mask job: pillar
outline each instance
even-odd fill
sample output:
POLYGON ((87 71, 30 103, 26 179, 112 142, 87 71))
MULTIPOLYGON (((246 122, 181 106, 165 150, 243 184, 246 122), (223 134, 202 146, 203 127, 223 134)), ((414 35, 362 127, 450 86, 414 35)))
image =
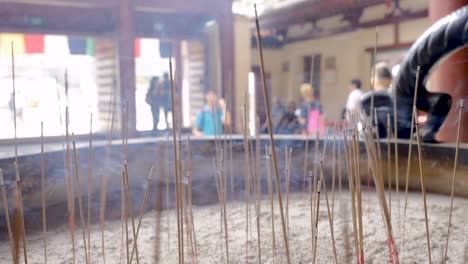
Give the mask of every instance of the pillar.
MULTIPOLYGON (((451 55, 449 58, 439 65, 434 73, 435 75, 431 86, 433 87, 432 91, 438 91, 450 94, 452 97, 452 107, 448 115, 437 136, 437 139, 444 142, 453 142, 456 140, 458 111, 458 105, 461 98, 468 98, 468 89, 467 85, 468 81, 468 64, 459 62, 466 62, 468 58, 468 48, 466 47, 451 55)), ((448 1, 430 0, 429 7, 429 16, 432 23, 452 12, 457 9, 462 7, 468 4, 468 0, 452 0, 448 1)), ((462 129, 461 134, 461 142, 468 142, 468 129, 462 129)), ((466 127, 468 120, 468 111, 464 111, 462 117, 462 127, 466 127)), ((468 108, 468 101, 465 100, 465 108, 468 108)))
MULTIPOLYGON (((135 88, 135 41, 134 10, 133 5, 131 0, 120 0, 118 7, 118 21, 116 30, 116 34, 118 63, 117 81, 120 88, 120 100, 121 102, 120 107, 122 115, 125 115, 126 109, 126 104, 128 107, 128 128, 129 136, 135 135, 136 131, 136 125, 135 88)), ((122 130, 126 124, 122 121, 122 130)))

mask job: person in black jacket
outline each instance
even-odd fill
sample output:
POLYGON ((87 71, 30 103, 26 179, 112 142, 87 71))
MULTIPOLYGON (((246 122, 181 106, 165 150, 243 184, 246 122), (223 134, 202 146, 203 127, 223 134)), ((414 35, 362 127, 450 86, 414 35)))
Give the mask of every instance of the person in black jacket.
POLYGON ((159 78, 155 76, 151 78, 150 83, 146 96, 145 101, 150 105, 153 119, 153 127, 152 131, 155 132, 158 130, 157 127, 159 122, 160 110, 160 109, 162 105, 162 96, 163 96, 161 83, 159 82, 159 78))

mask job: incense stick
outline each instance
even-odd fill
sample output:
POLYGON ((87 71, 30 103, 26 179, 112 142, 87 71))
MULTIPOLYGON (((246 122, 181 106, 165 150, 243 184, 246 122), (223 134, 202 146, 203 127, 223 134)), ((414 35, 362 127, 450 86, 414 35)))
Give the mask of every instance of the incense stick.
MULTIPOLYGON (((410 172, 412 157, 412 152, 413 138, 412 134, 414 130, 414 125, 417 121, 417 114, 415 114, 415 111, 412 111, 411 118, 411 125, 409 142, 408 149, 408 155, 406 171, 405 186, 405 193, 403 221, 403 249, 405 249, 406 237, 406 228, 405 230, 406 224, 406 216, 408 201, 408 196, 409 180, 410 172)), ((415 85, 415 92, 413 98, 413 100, 412 109, 416 109, 417 95, 418 88, 419 84, 420 68, 418 65, 417 70, 415 85)))
POLYGON ((443 262, 445 264, 447 260, 448 252, 449 239, 450 235, 452 218, 453 204, 454 200, 455 184, 456 170, 457 170, 459 154, 460 134, 461 128, 462 114, 464 106, 463 104, 463 100, 461 100, 459 108, 458 124, 457 129, 456 148, 455 152, 454 165, 452 174, 451 193, 451 202, 450 207, 449 218, 447 226, 447 236, 444 255, 443 262))
MULTIPOLYGON (((400 212, 400 207, 399 186, 399 161, 398 140, 398 119, 397 100, 398 100, 395 87, 393 87, 393 111, 394 125, 393 129, 394 129, 393 135, 394 141, 394 148, 395 170, 395 187, 396 193, 397 207, 398 229, 401 238, 400 212)), ((413 131, 410 132, 413 133, 413 131)))
POLYGON ((341 155, 342 152, 341 141, 338 146, 338 160, 341 162, 338 162, 338 171, 339 187, 340 205, 340 214, 341 216, 342 206, 342 177, 341 164, 342 162, 341 155))
MULTIPOLYGON (((72 263, 75 264, 76 260, 75 239, 75 202, 74 197, 73 178, 71 164, 70 142, 69 137, 69 115, 68 104, 65 111, 66 144, 66 170, 68 175, 66 176, 67 182, 67 203, 69 215, 69 226, 71 238, 72 246, 72 263)), ((65 78, 66 82, 66 90, 68 83, 67 78, 65 78)))
MULTIPOLYGON (((131 188, 130 184, 128 180, 128 168, 127 163, 128 162, 124 161, 125 182, 127 190, 127 194, 126 196, 127 200, 128 208, 130 211, 131 220, 132 226, 132 232, 134 240, 133 242, 134 244, 137 264, 139 263, 139 258, 138 247, 136 237, 136 230, 134 216, 133 198, 132 195, 131 188)), ((131 262, 131 257, 130 259, 130 264, 131 262)))
MULTIPOLYGON (((178 149, 177 156, 178 154, 177 162, 179 169, 178 177, 177 192, 179 205, 178 206, 178 212, 180 216, 180 229, 181 243, 182 263, 184 263, 185 256, 184 245, 186 245, 184 239, 184 219, 185 221, 184 212, 184 207, 185 201, 183 188, 183 177, 184 173, 182 155, 182 149, 181 128, 181 124, 180 119, 176 126, 178 138, 178 149)), ((176 109, 175 115, 178 117, 180 112, 176 109)))
MULTIPOLYGON (((134 238, 134 242, 131 253, 130 258, 130 263, 132 263, 133 257, 135 252, 137 252, 137 244, 136 242, 138 238, 139 232, 141 225, 142 219, 144 212, 148 195, 150 187, 151 179, 153 172, 154 167, 152 166, 149 173, 147 180, 147 182, 141 208, 140 207, 140 212, 136 232, 134 238)), ((160 193, 160 190, 158 190, 158 193, 160 193)))
MULTIPOLYGON (((357 218, 358 216, 359 237, 360 259, 359 258, 360 263, 364 264, 365 263, 364 252, 363 228, 362 219, 362 195, 360 177, 360 159, 357 127, 356 125, 353 137, 355 157, 356 170, 355 177, 356 184, 358 213, 357 218)), ((379 167, 380 169, 380 164, 379 167)))
POLYGON ((191 147, 191 143, 190 136, 188 136, 187 139, 187 159, 188 167, 187 165, 188 186, 188 197, 189 205, 190 217, 190 221, 193 239, 194 248, 195 256, 195 263, 199 262, 197 261, 198 257, 197 242, 196 237, 194 220, 193 213, 192 191, 192 168, 191 147))
POLYGON ((80 218, 82 232, 83 238, 83 242, 85 255, 86 263, 89 263, 88 256, 86 237, 85 233, 86 227, 84 219, 84 217, 82 199, 82 194, 80 184, 79 170, 78 167, 79 166, 78 161, 76 149, 76 146, 74 134, 72 133, 73 148, 74 158, 75 171, 76 183, 76 188, 78 197, 78 201, 80 218))
POLYGON ((0 188, 2 196, 2 200, 3 204, 4 212, 8 234, 10 244, 11 248, 11 252, 13 261, 14 264, 18 263, 18 261, 17 257, 15 253, 15 246, 14 242, 13 237, 10 220, 8 206, 8 202, 7 200, 5 186, 3 174, 3 170, 1 168, 0 171, 0 188))
POLYGON ((390 115, 391 114, 387 113, 387 168, 388 188, 388 197, 389 211, 390 217, 392 216, 392 212, 391 208, 392 202, 391 196, 392 198, 392 191, 391 172, 391 126, 390 115))
MULTIPOLYGON (((335 172, 336 166, 336 136, 334 133, 333 137, 332 154, 332 192, 331 211, 331 216, 333 226, 334 224, 334 216, 335 194, 335 190, 336 174, 336 170, 335 172)), ((335 123, 335 132, 336 130, 336 121, 335 123)))
POLYGON ((278 168, 277 161, 273 131, 273 127, 271 115, 270 103, 266 80, 264 65, 263 50, 262 45, 262 41, 260 33, 260 29, 256 5, 254 5, 256 21, 257 36, 257 40, 260 60, 261 64, 261 70, 263 89, 264 100, 266 108, 267 118, 269 131, 270 141, 270 146, 271 144, 275 178, 277 185, 277 193, 282 226, 283 239, 285 247, 287 258, 287 263, 290 264, 291 263, 289 250, 289 246, 286 228, 284 212, 283 208, 282 195, 279 187, 280 181, 279 172, 278 168))
POLYGON ((321 178, 323 189, 325 196, 326 203, 327 207, 328 216, 330 228, 330 232, 332 241, 333 251, 335 263, 338 263, 337 256, 336 248, 335 244, 334 231, 332 216, 332 214, 330 208, 327 190, 326 184, 324 176, 324 171, 323 160, 320 161, 321 171, 320 176, 321 178))
POLYGON ((243 130, 244 152, 244 163, 245 185, 245 197, 246 201, 245 206, 245 214, 246 218, 245 223, 245 236, 246 240, 245 245, 246 245, 245 252, 245 260, 248 264, 248 249, 249 239, 248 235, 249 227, 249 218, 250 196, 250 181, 249 176, 250 172, 249 167, 249 148, 247 132, 248 122, 247 107, 246 100, 247 102, 246 94, 243 110, 244 114, 243 123, 243 130))
POLYGON ((129 242, 128 233, 128 216, 127 201, 126 196, 127 198, 127 187, 125 181, 125 172, 123 168, 122 170, 122 176, 121 180, 122 186, 122 193, 121 191, 122 197, 122 215, 123 225, 125 229, 123 232, 125 236, 125 241, 126 256, 127 264, 130 264, 129 242))
POLYGON ((17 129, 17 125, 16 96, 16 90, 15 69, 15 58, 13 40, 11 43, 11 53, 12 73, 12 86, 13 92, 12 96, 13 100, 13 112, 14 130, 15 150, 15 162, 18 163, 18 146, 17 129))
POLYGON ((261 168, 260 170, 261 162, 261 156, 260 133, 259 129, 260 125, 260 121, 257 115, 257 118, 255 124, 256 125, 255 130, 256 137, 255 158, 255 189, 256 203, 255 205, 257 229, 257 236, 258 258, 258 262, 260 263, 262 262, 261 245, 261 228, 260 224, 261 208, 261 191, 262 193, 261 186, 261 168))
MULTIPOLYGON (((303 184, 302 189, 303 187, 303 192, 307 191, 306 190, 306 183, 307 167, 307 163, 309 148, 309 144, 308 131, 307 131, 304 136, 305 146, 304 158, 303 167, 303 184)), ((307 107, 310 108, 310 106, 307 107)), ((309 110, 308 113, 310 112, 309 110)))
POLYGON ((217 168, 217 164, 216 159, 215 157, 213 160, 213 168, 214 172, 213 177, 214 175, 216 189, 218 198, 219 200, 220 208, 220 222, 219 226, 220 230, 220 244, 219 242, 220 248, 220 253, 221 251, 219 263, 225 262, 224 261, 223 256, 224 258, 223 247, 223 241, 222 243, 223 237, 223 217, 222 200, 220 186, 220 181, 219 176, 220 172, 217 168))
MULTIPOLYGON (((156 226, 155 230, 156 236, 155 247, 156 251, 155 258, 155 263, 159 263, 160 258, 161 246, 161 214, 163 203, 163 190, 164 182, 163 177, 165 177, 164 173, 162 173, 161 173, 158 181, 156 184, 157 188, 156 190, 157 194, 156 209, 156 226)), ((137 229, 136 238, 138 238, 138 236, 144 211, 144 205, 146 204, 147 196, 149 191, 151 178, 153 167, 151 167, 150 174, 148 177, 147 188, 146 188, 140 213, 138 225, 137 229)), ((159 159, 159 164, 163 172, 165 171, 162 159, 159 159)), ((163 150, 159 147, 159 157, 163 157, 163 150)), ((132 250, 131 259, 132 259, 135 246, 132 250)))
MULTIPOLYGON (((12 72, 13 104, 13 111, 14 119, 13 117, 14 125, 14 130, 15 164, 18 164, 18 142, 17 133, 16 96, 16 91, 15 68, 14 44, 12 41, 11 44, 11 54, 12 72)), ((18 221, 20 222, 19 225, 20 228, 19 233, 20 231, 24 237, 24 221, 21 208, 19 209, 15 207, 14 211, 14 218, 15 226, 18 226, 18 221), (21 219, 18 219, 17 216, 19 214, 21 219)), ((19 234, 15 233, 15 244, 14 261, 19 262, 19 245, 20 241, 19 234)), ((16 197, 19 201, 21 194, 18 171, 17 173, 17 188, 15 189, 20 192, 16 194, 16 197)), ((26 250, 24 250, 25 259, 25 263, 27 263, 27 255, 26 250)), ((24 249, 25 249, 25 240, 23 243, 24 249)), ((21 202, 20 206, 22 207, 22 200, 21 202)), ((14 166, 17 167, 17 165, 14 166)))
MULTIPOLYGON (((422 163, 423 162, 422 158, 421 139, 419 128, 419 126, 416 121, 415 124, 416 130, 418 149, 418 156, 421 185, 421 189, 422 193, 424 206, 425 220, 426 234, 428 253, 429 263, 432 263, 431 248, 430 242, 429 223, 428 224, 427 206, 426 195, 425 182, 422 163)), ((416 108, 412 108, 415 115, 416 117, 416 108)))
POLYGON ((102 254, 103 264, 107 263, 106 262, 105 247, 105 235, 104 237, 105 228, 104 223, 105 225, 105 214, 106 194, 106 185, 104 177, 101 171, 100 178, 100 220, 101 236, 101 240, 102 254))
POLYGON ((317 198, 315 212, 316 210, 315 221, 315 226, 314 237, 313 239, 314 243, 312 258, 312 263, 315 264, 316 262, 317 243, 318 231, 318 225, 320 206, 320 202, 321 184, 321 180, 318 180, 317 191, 317 198))
POLYGON ((274 263, 276 252, 276 248, 275 221, 275 217, 273 199, 274 194, 273 185, 272 167, 271 160, 271 152, 269 147, 267 147, 267 157, 268 177, 268 187, 269 193, 270 207, 271 221, 272 241, 272 247, 273 261, 274 263))
POLYGON ((179 198, 178 193, 179 185, 178 178, 179 171, 177 163, 177 159, 178 157, 177 152, 176 131, 175 108, 175 95, 172 72, 172 62, 171 47, 169 44, 169 69, 171 89, 171 106, 172 110, 173 142, 173 146, 174 168, 175 177, 176 201, 177 219, 178 241, 178 260, 180 264, 184 263, 183 258, 183 251, 181 239, 180 221, 179 208, 179 198))
MULTIPOLYGON (((375 90, 375 82, 376 68, 375 66, 376 62, 377 50, 379 34, 378 33, 378 29, 376 26, 375 31, 375 40, 374 47, 372 55, 371 76, 371 91, 375 90)), ((370 115, 370 120, 373 120, 374 110, 374 92, 372 92, 371 95, 370 115)))
POLYGON ((91 263, 91 195, 92 169, 93 169, 92 165, 93 161, 92 150, 93 133, 92 129, 93 125, 92 121, 93 117, 92 112, 90 115, 90 130, 89 137, 88 158, 88 183, 87 190, 88 194, 87 201, 87 225, 88 251, 89 253, 88 258, 89 256, 88 262, 91 263))
MULTIPOLYGON (((169 164, 170 160, 170 154, 169 156, 167 152, 168 152, 169 134, 168 135, 167 133, 166 138, 164 145, 164 153, 165 153, 164 157, 167 157, 166 163, 163 168, 164 168, 164 172, 166 173, 165 184, 166 182, 166 191, 165 189, 166 197, 166 204, 165 206, 167 211, 170 207, 170 189, 169 185, 170 181, 170 177, 169 172, 165 170, 166 166, 166 164, 169 164)), ((167 249, 170 250, 170 239, 171 237, 170 228, 169 211, 166 215, 167 233, 167 249)))
POLYGON ((46 197, 45 176, 45 166, 44 145, 43 126, 43 122, 41 122, 41 187, 42 209, 42 219, 43 229, 44 251, 44 263, 47 264, 47 233, 46 214, 46 197))
POLYGON ((310 215, 311 235, 311 259, 313 256, 314 246, 315 242, 314 238, 315 230, 315 216, 314 201, 315 203, 314 197, 314 193, 316 193, 317 183, 317 176, 315 173, 313 176, 312 171, 309 171, 309 182, 310 210, 310 215))
POLYGON ((289 230, 290 230, 289 208, 289 203, 290 183, 291 179, 290 174, 291 162, 292 152, 292 148, 289 149, 289 153, 288 155, 288 150, 286 146, 285 149, 285 161, 286 167, 285 165, 286 171, 286 214, 287 226, 287 230, 288 238, 290 237, 289 234, 290 234, 289 230))
POLYGON ((23 243, 23 252, 25 264, 29 263, 28 262, 27 249, 26 233, 24 219, 23 199, 22 196, 22 182, 20 178, 18 164, 14 161, 14 165, 15 171, 17 184, 16 185, 17 197, 17 201, 19 209, 19 217, 20 225, 21 239, 23 243))

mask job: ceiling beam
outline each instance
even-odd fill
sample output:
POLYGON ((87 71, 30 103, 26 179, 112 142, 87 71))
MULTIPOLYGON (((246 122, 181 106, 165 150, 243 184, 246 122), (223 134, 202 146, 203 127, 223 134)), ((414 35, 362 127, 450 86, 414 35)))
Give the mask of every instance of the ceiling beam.
POLYGON ((169 13, 184 12, 195 13, 214 14, 218 14, 224 9, 228 7, 232 0, 135 0, 136 11, 153 12, 169 13))
POLYGON ((2 3, 0 10, 0 27, 3 32, 17 32, 63 34, 62 33, 96 35, 105 32, 112 31, 115 23, 115 17, 111 9, 105 8, 68 7, 64 6, 52 6, 18 3, 2 3))
MULTIPOLYGON (((62 0, 0 0, 0 32, 14 32, 35 34, 58 34, 91 36, 114 32, 118 21, 117 0, 84 0, 80 1, 62 0), (92 3, 100 3, 95 5, 92 3)), ((143 0, 136 0, 135 7, 135 34, 139 37, 155 37, 167 39, 192 39, 198 36, 206 21, 222 16, 216 13, 217 8, 227 8, 227 3, 231 0, 175 0, 167 1, 155 0, 151 1, 143 0), (176 10, 176 13, 168 12, 163 12, 160 10, 176 10), (206 8, 206 4, 212 4, 213 8, 206 8), (147 11, 138 11, 140 8, 147 11)))
POLYGON ((302 41, 315 39, 322 38, 344 33, 356 31, 362 28, 372 28, 378 26, 396 23, 400 23, 406 21, 427 17, 428 15, 428 10, 422 10, 416 11, 406 12, 400 15, 390 16, 385 17, 381 19, 371 20, 372 21, 361 22, 354 26, 349 26, 333 29, 328 30, 316 31, 296 37, 286 38, 284 42, 287 44, 302 41))
POLYGON ((287 7, 262 14, 259 20, 262 29, 278 29, 287 28, 292 25, 297 24, 301 24, 322 18, 328 17, 346 12, 354 11, 358 11, 364 8, 375 5, 385 3, 385 0, 320 0, 316 1, 306 1, 287 7))

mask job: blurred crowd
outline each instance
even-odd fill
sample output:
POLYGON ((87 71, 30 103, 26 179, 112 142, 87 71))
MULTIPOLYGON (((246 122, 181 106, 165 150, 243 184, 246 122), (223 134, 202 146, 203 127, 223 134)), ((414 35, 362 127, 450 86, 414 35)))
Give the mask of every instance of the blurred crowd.
MULTIPOLYGON (((318 92, 310 83, 303 83, 299 88, 301 96, 301 102, 290 101, 285 103, 280 97, 273 96, 271 102, 271 116, 273 132, 277 134, 322 135, 326 134, 326 127, 335 124, 335 120, 327 123, 318 92)), ((198 111, 192 124, 192 133, 196 136, 205 136, 219 135, 225 133, 227 127, 230 127, 231 119, 224 100, 220 98, 215 90, 206 90, 204 97, 204 106, 198 111)), ((166 73, 161 77, 152 77, 146 96, 146 101, 151 107, 153 118, 153 131, 156 132, 160 117, 160 110, 164 111, 164 120, 168 128, 168 114, 171 110, 171 86, 168 74, 166 73)), ((364 94, 361 89, 362 84, 360 79, 352 79, 347 88, 348 97, 342 108, 340 122, 345 123, 349 121, 351 115, 356 114, 361 115, 370 114, 370 107, 368 97, 371 92, 364 94)), ((375 68, 374 84, 372 93, 379 95, 374 103, 376 109, 391 107, 390 90, 392 79, 392 73, 386 65, 378 64, 375 68)), ((266 120, 259 127, 260 133, 268 133, 268 124, 266 120)), ((378 123, 386 124, 385 117, 377 114, 378 123)), ((380 132, 385 136, 386 127, 382 127, 380 132)))

